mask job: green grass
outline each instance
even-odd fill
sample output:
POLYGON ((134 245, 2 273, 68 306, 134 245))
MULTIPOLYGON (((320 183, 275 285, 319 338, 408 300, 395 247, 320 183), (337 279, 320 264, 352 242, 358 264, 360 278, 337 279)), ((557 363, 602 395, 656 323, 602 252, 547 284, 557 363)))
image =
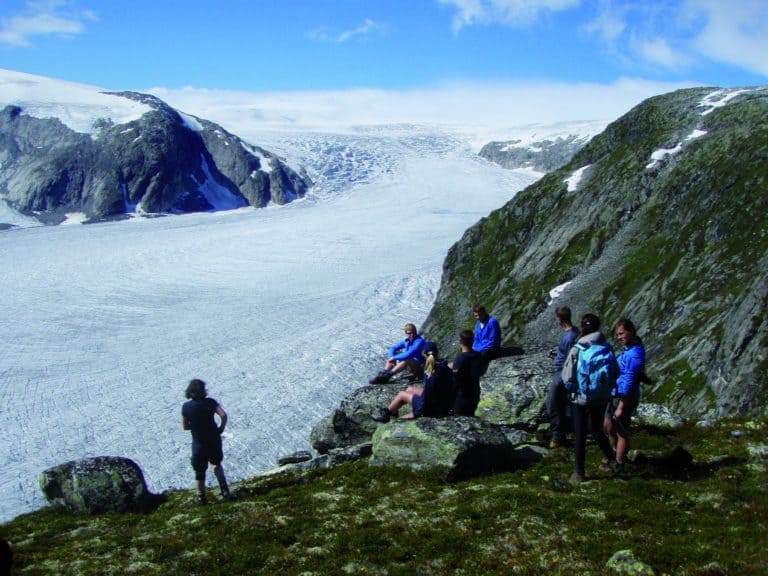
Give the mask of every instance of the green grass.
POLYGON ((597 470, 600 454, 592 444, 588 448, 588 473, 595 479, 574 487, 567 481, 574 467, 570 450, 556 450, 544 462, 525 471, 501 474, 455 484, 444 483, 441 470, 417 472, 406 468, 371 468, 363 461, 301 476, 288 475, 244 481, 237 486, 238 500, 229 503, 212 502, 206 507, 195 506, 192 491, 175 491, 155 513, 82 517, 51 509, 21 516, 0 527, 0 535, 13 543, 16 555, 15 574, 185 574, 279 574, 283 575, 338 574, 525 574, 605 574, 605 563, 615 551, 629 548, 660 575, 768 574, 768 553, 764 540, 768 519, 766 458, 748 458, 748 446, 764 444, 768 421, 730 421, 703 430, 692 426, 676 430, 638 429, 632 446, 642 451, 670 451, 673 446, 684 446, 695 458, 694 466, 678 474, 647 463, 631 465, 623 478, 609 478, 597 470), (716 562, 721 572, 711 572, 716 562))

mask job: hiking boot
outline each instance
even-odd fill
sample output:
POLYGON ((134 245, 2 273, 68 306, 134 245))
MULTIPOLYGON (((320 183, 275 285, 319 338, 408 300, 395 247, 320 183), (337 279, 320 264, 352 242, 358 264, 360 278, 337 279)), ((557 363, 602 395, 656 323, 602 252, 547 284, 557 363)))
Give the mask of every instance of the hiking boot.
POLYGON ((611 472, 613 476, 620 475, 624 470, 624 464, 625 463, 617 461, 613 463, 611 472))
POLYGON ((383 384, 388 382, 392 378, 392 374, 386 371, 381 371, 373 378, 368 382, 371 384, 383 384))
POLYGON ((234 500, 234 498, 230 492, 229 490, 222 490, 221 495, 221 499, 224 501, 230 501, 234 500))
POLYGON ((384 423, 390 422, 388 421, 395 415, 386 408, 381 408, 379 411, 372 414, 371 417, 374 421, 384 423))
POLYGON ((569 479, 569 483, 573 485, 577 485, 586 482, 587 478, 583 472, 574 472, 569 479))
POLYGON ((206 505, 207 503, 207 499, 205 494, 203 493, 198 493, 196 499, 196 503, 199 505, 206 505))
POLYGON ((604 472, 610 473, 614 473, 616 462, 617 461, 613 460, 603 459, 600 465, 599 464, 599 469, 604 472))

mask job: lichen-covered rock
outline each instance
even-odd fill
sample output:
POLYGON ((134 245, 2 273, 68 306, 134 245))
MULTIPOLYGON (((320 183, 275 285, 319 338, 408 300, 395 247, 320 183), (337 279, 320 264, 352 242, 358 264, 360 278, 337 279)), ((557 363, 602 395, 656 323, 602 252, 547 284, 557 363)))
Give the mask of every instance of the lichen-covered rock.
POLYGON ((373 435, 371 465, 401 465, 417 468, 447 468, 446 479, 455 481, 482 475, 525 468, 542 459, 545 449, 527 445, 514 446, 503 431, 502 426, 471 417, 437 418, 419 418, 411 420, 396 420, 378 428, 373 435))
POLYGON ((155 508, 163 498, 149 492, 141 469, 133 460, 121 457, 103 456, 68 462, 48 469, 42 472, 39 478, 40 487, 49 503, 56 506, 62 506, 76 513, 95 514, 110 512, 146 512, 155 508))
POLYGON ((475 415, 490 422, 519 425, 531 429, 544 419, 547 392, 552 379, 552 361, 543 349, 527 350, 523 354, 500 358, 490 363, 487 371, 481 379, 481 398, 475 415))
POLYGON ((310 434, 310 442, 313 448, 321 454, 326 454, 329 450, 347 447, 369 442, 373 433, 380 424, 372 419, 371 415, 375 413, 381 408, 388 406, 396 394, 403 388, 404 384, 400 382, 381 385, 370 385, 359 388, 343 400, 333 414, 324 418, 314 426, 310 434))
MULTIPOLYGON (((516 349, 514 355, 503 357, 493 361, 481 379, 481 399, 475 414, 478 418, 493 423, 514 425, 520 429, 532 430, 543 420, 546 395, 551 379, 551 361, 543 349, 523 353, 521 349, 516 349)), ((370 442, 374 431, 381 425, 370 417, 389 404, 398 392, 409 383, 396 381, 388 384, 364 386, 356 390, 342 401, 338 409, 318 422, 311 431, 310 440, 311 446, 322 455, 330 450, 370 442)), ((411 407, 407 406, 401 409, 401 414, 409 413, 411 407)))
POLYGON ((654 576, 654 570, 649 566, 636 558, 631 550, 622 550, 617 552, 610 558, 606 564, 607 569, 612 576, 654 576))
POLYGON ((646 403, 641 401, 637 408, 634 418, 641 424, 666 428, 677 428, 686 424, 687 420, 683 417, 676 413, 667 406, 651 403, 646 403))

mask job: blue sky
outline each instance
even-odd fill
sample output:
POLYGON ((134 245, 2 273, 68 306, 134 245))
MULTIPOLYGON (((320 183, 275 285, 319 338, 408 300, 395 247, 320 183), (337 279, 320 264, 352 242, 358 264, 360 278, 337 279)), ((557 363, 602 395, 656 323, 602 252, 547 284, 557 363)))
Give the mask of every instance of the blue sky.
POLYGON ((569 0, 225 0, 219 2, 192 0, 3 0, 0 10, 0 67, 112 88, 142 89, 157 86, 176 88, 186 86, 247 91, 368 88, 401 89, 432 87, 454 83, 496 83, 540 81, 610 83, 621 77, 726 86, 765 84, 768 77, 768 2, 764 0, 585 1, 569 0))
POLYGON ((0 9, 0 68, 115 89, 153 91, 171 100, 197 90, 221 99, 223 93, 346 93, 373 89, 393 98, 380 97, 376 105, 383 109, 404 94, 421 93, 421 111, 444 97, 467 107, 472 99, 494 93, 493 104, 528 95, 528 110, 536 108, 537 99, 550 110, 570 95, 579 99, 588 118, 617 99, 611 116, 646 97, 682 86, 701 85, 731 87, 768 84, 768 0, 219 0, 3 0, 0 9))

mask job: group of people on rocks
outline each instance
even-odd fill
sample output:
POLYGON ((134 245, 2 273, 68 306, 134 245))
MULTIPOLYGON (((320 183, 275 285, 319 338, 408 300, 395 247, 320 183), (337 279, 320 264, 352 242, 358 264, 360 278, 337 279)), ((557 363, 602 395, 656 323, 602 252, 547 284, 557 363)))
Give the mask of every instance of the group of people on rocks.
POLYGON ((614 336, 624 350, 616 357, 601 330, 600 318, 590 312, 581 318, 579 330, 572 324, 570 308, 564 306, 555 309, 555 319, 564 332, 557 348, 550 353, 553 360, 553 381, 549 389, 546 402, 551 434, 550 448, 567 446, 566 436, 567 424, 566 411, 570 407, 574 434, 575 480, 582 481, 586 479, 585 466, 586 439, 589 429, 595 443, 605 455, 600 466, 602 470, 614 474, 622 473, 629 448, 631 420, 640 400, 640 383, 648 381, 645 371, 645 348, 633 322, 626 318, 619 319, 614 328, 614 336), (596 356, 590 353, 596 346, 608 350, 601 358, 605 365, 606 383, 606 395, 598 394, 589 395, 586 390, 591 385, 590 380, 601 369, 597 363, 590 365, 587 360, 596 356))
POLYGON ((372 415, 373 420, 384 422, 398 415, 403 406, 410 404, 413 410, 403 417, 408 419, 420 416, 438 416, 459 415, 474 416, 480 397, 480 378, 487 368, 489 362, 501 354, 501 330, 497 319, 489 315, 484 306, 476 304, 473 308, 473 315, 476 321, 475 331, 463 330, 458 334, 460 351, 451 363, 439 358, 437 345, 418 335, 415 325, 409 322, 405 326, 405 339, 391 346, 383 369, 369 382, 373 384, 387 383, 399 373, 407 369, 411 372, 413 379, 423 378, 423 386, 410 386, 399 392, 387 407, 372 415))
MULTIPOLYGON (((574 434, 575 480, 585 480, 585 458, 587 433, 591 430, 592 438, 605 455, 600 468, 614 474, 622 471, 629 447, 630 422, 640 399, 640 383, 647 380, 645 373, 645 349, 633 323, 625 318, 618 321, 614 328, 615 339, 625 348, 616 358, 602 331, 599 318, 590 312, 581 318, 579 330, 573 324, 569 307, 555 309, 555 320, 563 331, 559 344, 550 354, 553 360, 553 379, 546 398, 546 407, 550 422, 551 448, 567 446, 566 434, 569 430, 567 414, 570 410, 574 434), (589 388, 592 368, 584 362, 587 357, 607 358, 605 369, 609 382, 606 395, 593 395, 589 388), (593 354, 596 348, 607 349, 607 355, 593 354)), ((480 399, 480 379, 491 361, 501 355, 501 329, 498 321, 481 304, 473 307, 475 330, 462 330, 458 335, 460 351, 451 363, 440 358, 436 344, 422 337, 412 322, 404 326, 405 337, 389 348, 384 367, 369 383, 386 383, 404 371, 410 372, 412 381, 423 380, 421 386, 409 386, 398 392, 388 406, 370 415, 375 421, 384 422, 398 416, 401 408, 409 404, 412 410, 402 418, 454 416, 474 416, 480 399)), ((198 504, 206 504, 205 480, 208 464, 212 465, 223 499, 231 499, 222 464, 223 456, 221 436, 228 421, 227 413, 215 399, 208 397, 205 382, 193 378, 184 392, 188 400, 182 405, 182 427, 193 434, 191 464, 195 474, 198 504)))
MULTIPOLYGON (((647 380, 645 373, 645 348, 633 322, 624 317, 614 326, 614 336, 624 350, 617 356, 601 330, 600 318, 590 312, 581 318, 579 329, 573 325, 570 308, 563 306, 555 309, 555 320, 563 331, 559 344, 549 355, 553 360, 553 380, 547 393, 546 408, 550 423, 550 449, 567 446, 566 434, 573 426, 576 469, 574 478, 579 481, 586 479, 585 468, 586 441, 588 432, 605 457, 600 466, 606 472, 617 474, 623 470, 629 448, 630 424, 640 399, 640 383, 647 380)), ((411 371, 411 379, 424 378, 421 386, 409 386, 397 393, 388 406, 371 415, 374 420, 384 423, 397 416, 401 408, 410 404, 411 412, 402 417, 408 419, 423 416, 474 415, 480 399, 480 379, 491 360, 499 357, 501 350, 501 330, 498 322, 481 304, 472 308, 476 322, 475 331, 465 330, 459 333, 460 352, 451 363, 439 359, 436 345, 419 335, 414 324, 405 324, 405 338, 391 346, 384 367, 369 383, 386 383, 405 370, 411 371)))

